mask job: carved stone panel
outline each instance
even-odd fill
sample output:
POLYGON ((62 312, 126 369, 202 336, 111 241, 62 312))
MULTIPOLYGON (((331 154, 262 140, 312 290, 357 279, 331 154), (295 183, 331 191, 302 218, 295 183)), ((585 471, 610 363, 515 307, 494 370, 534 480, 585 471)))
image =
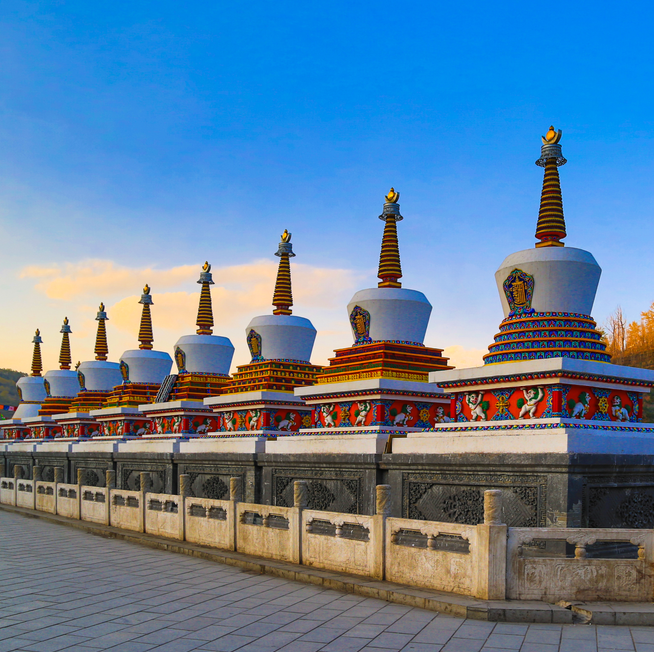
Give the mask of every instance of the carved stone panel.
MULTIPOLYGON (((588 527, 595 528, 654 528, 654 482, 650 484, 638 484, 634 486, 588 486, 586 492, 586 508, 588 527)), ((646 478, 634 478, 634 482, 642 481, 646 478)))
POLYGON ((545 476, 516 476, 480 474, 460 474, 444 473, 432 474, 404 473, 402 485, 402 516, 406 518, 475 525, 484 522, 484 491, 490 489, 502 490, 502 502, 501 521, 512 527, 545 527, 547 480, 545 476))
POLYGON ((308 509, 355 514, 361 513, 362 493, 362 476, 356 472, 342 471, 338 475, 334 472, 316 469, 296 469, 290 470, 274 469, 272 473, 273 493, 273 504, 286 507, 292 507, 294 503, 294 480, 307 480, 308 504, 308 509))

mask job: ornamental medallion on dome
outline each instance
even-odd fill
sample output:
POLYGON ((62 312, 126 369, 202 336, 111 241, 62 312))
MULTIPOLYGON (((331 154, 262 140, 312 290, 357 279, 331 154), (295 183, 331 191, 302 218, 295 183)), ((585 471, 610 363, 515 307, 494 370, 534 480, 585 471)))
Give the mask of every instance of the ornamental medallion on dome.
POLYGON ((257 362, 265 360, 262 355, 262 336, 253 329, 251 329, 246 338, 249 349, 252 357, 251 362, 257 362))
POLYGON ((121 360, 120 363, 120 372, 123 379, 123 383, 129 383, 129 367, 126 362, 125 362, 121 360))
POLYGON ((531 307, 535 282, 533 276, 521 270, 516 268, 510 274, 503 283, 503 287, 510 309, 509 317, 532 314, 534 311, 531 307))
POLYGON ((183 349, 181 349, 178 345, 175 349, 174 356, 176 364, 178 368, 179 373, 186 373, 186 355, 183 349))
POLYGON ((369 335, 370 327, 370 314, 368 311, 357 305, 355 306, 350 315, 350 321, 355 339, 355 344, 363 344, 373 342, 369 335))

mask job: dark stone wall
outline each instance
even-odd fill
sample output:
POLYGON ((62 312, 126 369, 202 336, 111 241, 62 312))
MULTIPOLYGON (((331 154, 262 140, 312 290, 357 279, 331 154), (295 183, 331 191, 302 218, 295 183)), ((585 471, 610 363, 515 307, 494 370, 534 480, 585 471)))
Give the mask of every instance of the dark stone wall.
POLYGON ((503 521, 513 527, 532 527, 536 526, 654 528, 654 456, 570 455, 365 455, 125 454, 70 454, 38 452, 6 452, 1 459, 3 476, 12 476, 14 466, 18 465, 23 478, 32 478, 34 463, 41 465, 44 480, 54 480, 54 468, 62 468, 65 482, 76 482, 78 469, 84 470, 84 483, 94 486, 104 486, 106 469, 116 470, 117 487, 125 489, 140 489, 140 472, 149 473, 152 492, 179 493, 179 474, 189 474, 192 496, 228 499, 230 478, 241 478, 242 501, 292 507, 294 480, 307 480, 309 492, 309 508, 347 513, 373 514, 375 509, 375 486, 382 483, 392 485, 392 515, 418 519, 474 524, 483 521, 483 492, 487 489, 501 489, 504 498, 503 521))

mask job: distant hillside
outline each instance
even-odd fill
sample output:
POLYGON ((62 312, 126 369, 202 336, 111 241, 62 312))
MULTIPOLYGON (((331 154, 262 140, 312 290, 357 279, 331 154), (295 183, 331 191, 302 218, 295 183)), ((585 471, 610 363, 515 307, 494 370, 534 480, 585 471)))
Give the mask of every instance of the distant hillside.
MULTIPOLYGON (((0 369, 0 405, 18 405, 20 401, 16 388, 16 383, 19 378, 28 375, 14 370, 2 368, 4 369, 0 369)), ((13 413, 5 411, 0 411, 0 418, 7 418, 13 413)))

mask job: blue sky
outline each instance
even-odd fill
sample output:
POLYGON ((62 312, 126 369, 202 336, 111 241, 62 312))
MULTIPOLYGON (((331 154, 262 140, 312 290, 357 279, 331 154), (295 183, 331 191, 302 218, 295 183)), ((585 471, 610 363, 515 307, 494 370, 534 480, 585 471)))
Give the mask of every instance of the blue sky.
POLYGON ((569 162, 561 171, 569 245, 591 250, 604 270, 593 314, 600 324, 619 303, 631 320, 654 301, 652 247, 654 148, 652 10, 645 2, 613 6, 591 3, 375 3, 7 2, 0 7, 0 231, 3 244, 0 278, 7 318, 0 327, 0 365, 28 370, 33 328, 43 329, 45 366, 55 366, 63 316, 71 318, 73 357, 92 358, 95 309, 101 299, 108 305, 111 358, 136 344, 137 299, 145 281, 153 287, 156 348, 170 349, 178 336, 194 331, 198 268, 208 258, 216 271, 217 334, 228 334, 237 346, 236 363, 246 363, 243 329, 251 316, 268 310, 278 234, 288 227, 297 253, 295 313, 312 318, 319 332, 314 362, 324 362, 330 350, 350 343, 345 306, 354 289, 374 286, 382 226, 377 217, 389 186, 399 189, 404 220, 399 227, 405 286, 424 291, 434 306, 426 344, 451 349, 459 365, 474 362, 491 341, 502 316, 492 273, 508 253, 533 246, 543 170, 533 165, 548 125, 563 129, 562 149, 569 162))

